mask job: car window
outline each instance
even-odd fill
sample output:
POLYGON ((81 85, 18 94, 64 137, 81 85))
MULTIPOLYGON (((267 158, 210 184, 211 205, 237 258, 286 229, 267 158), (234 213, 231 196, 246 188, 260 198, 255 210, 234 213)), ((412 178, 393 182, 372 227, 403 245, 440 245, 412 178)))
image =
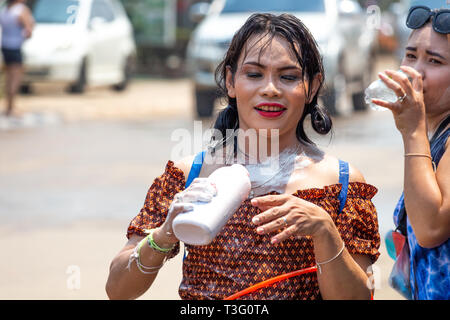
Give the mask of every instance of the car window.
POLYGON ((115 19, 115 15, 113 10, 108 2, 104 0, 94 0, 92 4, 92 6, 90 20, 97 17, 103 18, 106 22, 111 22, 115 19))
POLYGON ((74 24, 77 18, 79 5, 79 0, 35 0, 32 5, 32 11, 34 18, 37 23, 46 23, 69 24, 74 24))
POLYGON ((126 13, 121 3, 117 0, 112 0, 110 1, 113 9, 117 17, 118 16, 126 16, 126 13))
POLYGON ((227 0, 223 9, 221 13, 249 12, 324 12, 325 10, 324 0, 305 1, 293 0, 244 0, 227 0))

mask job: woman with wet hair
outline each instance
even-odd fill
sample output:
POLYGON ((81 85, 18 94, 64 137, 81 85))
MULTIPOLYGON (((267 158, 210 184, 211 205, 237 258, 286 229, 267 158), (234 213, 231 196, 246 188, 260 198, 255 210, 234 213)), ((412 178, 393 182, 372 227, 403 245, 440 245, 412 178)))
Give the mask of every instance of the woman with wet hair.
POLYGON ((200 201, 209 202, 217 193, 215 186, 207 177, 218 168, 235 163, 243 164, 250 174, 251 188, 249 198, 242 203, 218 235, 210 244, 201 246, 185 245, 185 257, 183 261, 183 276, 179 289, 181 299, 223 299, 231 296, 246 299, 369 299, 371 295, 368 270, 378 257, 379 237, 376 211, 371 199, 378 190, 365 182, 361 173, 354 167, 321 151, 307 136, 303 127, 304 120, 310 117, 313 129, 322 135, 331 131, 331 120, 326 111, 317 101, 324 78, 322 60, 315 41, 303 23, 292 15, 253 14, 234 36, 224 60, 217 69, 217 81, 229 105, 220 112, 215 123, 217 138, 209 149, 176 162, 169 161, 163 174, 153 181, 141 212, 130 222, 127 234, 129 241, 112 262, 106 289, 109 297, 113 299, 136 298, 148 290, 165 260, 179 252, 179 241, 173 232, 172 221, 177 215, 192 209, 192 202, 200 201), (245 294, 234 294, 276 276, 282 276, 284 280, 245 294), (285 276, 300 270, 315 271, 292 277, 285 276), (278 148, 264 148, 270 145, 278 148))
POLYGON ((401 68, 404 73, 388 70, 378 75, 399 97, 396 102, 388 102, 374 98, 373 102, 392 111, 396 126, 403 138, 404 150, 404 192, 399 201, 394 213, 394 221, 398 231, 407 237, 407 245, 409 252, 409 285, 403 286, 401 292, 410 299, 429 299, 450 300, 450 153, 449 149, 450 123, 450 9, 433 9, 423 6, 415 6, 410 9, 406 23, 409 28, 413 29, 408 40, 401 68))
POLYGON ((226 86, 226 78, 227 72, 233 75, 236 73, 238 61, 243 50, 245 55, 247 40, 255 34, 266 35, 266 38, 262 37, 258 40, 266 42, 258 44, 261 46, 261 52, 269 45, 275 36, 281 36, 288 42, 302 71, 301 76, 302 80, 314 79, 317 74, 317 87, 313 93, 313 86, 309 86, 307 94, 311 97, 310 101, 306 104, 296 130, 297 139, 309 143, 313 143, 306 135, 304 130, 303 123, 307 115, 311 115, 311 123, 314 130, 320 134, 326 134, 332 129, 332 121, 326 110, 323 106, 318 105, 318 97, 324 81, 324 73, 322 59, 318 50, 316 42, 305 26, 302 23, 302 28, 293 28, 292 26, 301 22, 293 16, 286 14, 276 23, 268 24, 267 17, 263 15, 254 17, 254 23, 250 24, 245 24, 241 30, 237 33, 230 46, 225 57, 216 70, 216 81, 222 93, 226 98, 228 105, 218 116, 215 124, 215 128, 221 131, 222 135, 226 136, 224 129, 230 129, 239 127, 239 123, 236 98, 228 96, 228 90, 226 86), (300 48, 297 43, 303 43, 300 48))

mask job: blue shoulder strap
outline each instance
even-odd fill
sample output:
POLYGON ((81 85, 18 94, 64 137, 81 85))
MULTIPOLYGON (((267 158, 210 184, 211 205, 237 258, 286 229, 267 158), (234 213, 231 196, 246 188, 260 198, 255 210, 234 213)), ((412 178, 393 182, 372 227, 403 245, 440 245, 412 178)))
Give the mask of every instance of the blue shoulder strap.
POLYGON ((340 214, 345 206, 347 197, 348 186, 349 180, 349 165, 346 161, 339 160, 339 183, 342 184, 342 188, 339 195, 340 206, 338 214, 340 214))
POLYGON ((185 188, 189 187, 193 180, 198 177, 201 170, 204 158, 205 151, 201 151, 203 152, 199 152, 195 157, 190 170, 188 177, 186 181, 185 188))
MULTIPOLYGON (((189 187, 193 180, 198 177, 201 170, 204 159, 205 151, 204 151, 197 153, 193 161, 187 180, 186 179, 185 189, 189 187)), ((187 252, 186 245, 184 245, 184 250, 183 259, 183 263, 187 255, 187 252)))

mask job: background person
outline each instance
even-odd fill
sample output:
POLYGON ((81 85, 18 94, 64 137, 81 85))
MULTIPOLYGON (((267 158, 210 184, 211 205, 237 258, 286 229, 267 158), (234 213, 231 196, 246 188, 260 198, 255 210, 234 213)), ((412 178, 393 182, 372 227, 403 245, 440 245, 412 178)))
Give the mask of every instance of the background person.
POLYGON ((23 71, 23 60, 21 50, 24 40, 31 37, 34 24, 34 20, 30 9, 25 4, 26 0, 6 0, 6 6, 0 12, 0 24, 2 31, 2 38, 1 47, 3 58, 6 79, 5 80, 6 108, 5 115, 12 115, 14 107, 14 100, 21 83, 23 71))
POLYGON ((450 154, 449 150, 450 119, 450 10, 438 10, 432 11, 428 8, 412 7, 407 19, 408 27, 413 28, 407 44, 401 68, 407 75, 388 70, 378 76, 400 97, 397 102, 391 103, 373 98, 374 103, 391 110, 397 127, 402 136, 405 154, 404 173, 404 192, 394 213, 394 224, 407 235, 410 253, 410 281, 412 299, 450 299, 450 154))
MULTIPOLYGON (((243 297, 249 299, 369 299, 371 295, 366 270, 378 257, 379 238, 376 211, 371 201, 377 189, 365 183, 362 174, 351 166, 340 173, 340 160, 323 153, 306 135, 302 125, 306 117, 310 114, 314 130, 324 135, 331 130, 331 120, 317 101, 324 74, 320 56, 316 43, 304 25, 292 15, 255 14, 249 18, 242 28, 235 34, 224 60, 217 70, 218 83, 225 92, 229 105, 220 113, 214 127, 222 133, 227 129, 256 130, 258 135, 257 147, 270 145, 271 135, 263 134, 264 130, 275 129, 279 131, 279 156, 280 168, 269 175, 263 175, 263 183, 255 183, 260 175, 257 170, 249 170, 254 198, 245 200, 211 244, 200 246, 187 245, 187 254, 183 262, 183 277, 179 292, 182 299, 223 299, 253 284, 274 276, 301 269, 317 266, 319 271, 288 279, 268 288, 264 288, 243 297), (340 183, 341 173, 349 182, 340 183)), ((165 260, 177 254, 180 242, 173 233, 172 222, 175 216, 192 209, 192 201, 211 201, 216 191, 207 177, 217 168, 223 166, 222 161, 204 162, 198 178, 187 184, 194 156, 176 162, 168 161, 165 171, 151 186, 141 212, 130 223, 127 234, 129 241, 112 261, 106 291, 111 300, 136 298, 148 290, 165 260)), ((257 167, 278 156, 270 153, 265 160, 259 151, 250 155, 248 142, 239 139, 231 159, 225 158, 230 165, 241 152, 248 158, 257 159, 257 167)))

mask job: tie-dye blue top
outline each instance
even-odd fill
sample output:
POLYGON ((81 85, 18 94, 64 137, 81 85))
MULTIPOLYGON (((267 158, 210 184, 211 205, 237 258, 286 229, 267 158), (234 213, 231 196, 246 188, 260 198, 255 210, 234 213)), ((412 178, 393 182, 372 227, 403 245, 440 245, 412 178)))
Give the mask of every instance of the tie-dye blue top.
MULTIPOLYGON (((408 218, 407 223, 408 242, 410 249, 410 281, 414 299, 421 300, 450 300, 450 239, 438 246, 430 249, 421 247, 418 243, 408 218)), ((431 146, 431 155, 437 166, 445 150, 445 145, 447 140, 450 135, 450 129, 447 129, 439 138, 435 140, 431 146)), ((404 205, 404 195, 402 194, 394 212, 394 224, 398 227, 399 219, 399 213, 404 205)))

